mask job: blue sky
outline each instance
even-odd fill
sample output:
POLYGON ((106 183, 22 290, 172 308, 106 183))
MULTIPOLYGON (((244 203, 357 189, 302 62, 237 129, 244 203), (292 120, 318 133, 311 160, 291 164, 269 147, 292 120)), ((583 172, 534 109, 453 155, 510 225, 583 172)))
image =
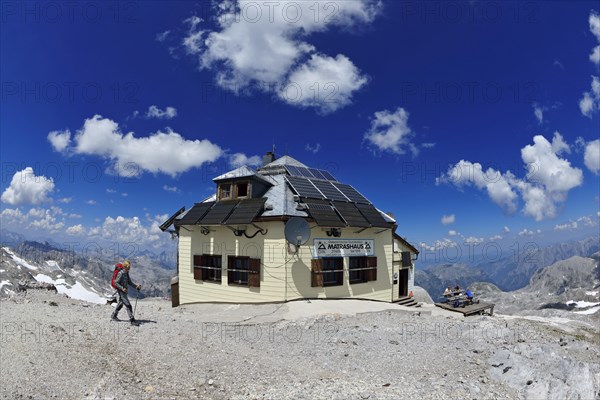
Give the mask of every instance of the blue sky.
POLYGON ((288 154, 309 165, 330 170, 342 182, 353 184, 382 210, 394 212, 401 234, 426 251, 455 244, 483 246, 487 243, 543 242, 578 238, 598 231, 600 127, 600 2, 594 1, 511 2, 381 1, 307 2, 103 2, 59 3, 2 1, 1 13, 1 108, 2 226, 32 237, 83 243, 114 240, 158 248, 167 246, 168 236, 157 231, 157 224, 169 213, 207 197, 215 189, 211 178, 244 162, 252 164, 275 144, 277 155, 288 154))

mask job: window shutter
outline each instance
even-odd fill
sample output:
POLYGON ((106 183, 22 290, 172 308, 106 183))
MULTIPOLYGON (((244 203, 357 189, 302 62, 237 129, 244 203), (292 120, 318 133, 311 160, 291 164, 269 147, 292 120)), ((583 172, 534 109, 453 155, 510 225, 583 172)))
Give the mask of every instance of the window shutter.
POLYGON ((367 271, 367 281, 376 281, 377 279, 377 257, 367 257, 367 268, 371 268, 367 271))
POLYGON ((228 268, 227 274, 228 278, 228 282, 233 282, 234 278, 234 276, 233 278, 234 272, 230 270, 234 268, 235 260, 234 256, 228 256, 227 268, 228 268))
POLYGON ((322 259, 312 259, 311 262, 311 287, 323 287, 322 263, 322 259))
POLYGON ((260 287, 260 272, 261 260, 257 259, 249 258, 248 279, 248 287, 260 287))
POLYGON ((207 257, 203 255, 194 255, 194 279, 197 280, 205 280, 205 270, 199 267, 203 266, 207 266, 207 257))
POLYGON ((408 251, 403 251, 402 253, 401 251, 402 263, 403 268, 406 268, 412 266, 412 264, 411 253, 408 251))

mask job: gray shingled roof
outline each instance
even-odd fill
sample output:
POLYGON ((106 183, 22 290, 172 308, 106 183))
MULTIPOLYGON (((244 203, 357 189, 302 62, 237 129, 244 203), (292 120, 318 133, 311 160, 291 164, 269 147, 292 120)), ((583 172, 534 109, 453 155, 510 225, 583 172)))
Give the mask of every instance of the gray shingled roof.
MULTIPOLYGON (((298 202, 294 200, 295 194, 290 188, 285 179, 286 173, 284 166, 287 165, 309 168, 306 165, 289 156, 284 156, 262 167, 255 171, 246 166, 235 169, 219 176, 212 180, 216 182, 223 180, 244 177, 254 177, 272 185, 263 196, 266 200, 264 212, 259 216, 266 217, 293 216, 304 217, 308 217, 308 212, 297 209, 298 202)), ((377 208, 377 210, 386 222, 395 223, 395 220, 377 208)), ((212 202, 216 201, 216 193, 201 202, 212 202)), ((183 218, 187 212, 179 216, 177 219, 183 218)))

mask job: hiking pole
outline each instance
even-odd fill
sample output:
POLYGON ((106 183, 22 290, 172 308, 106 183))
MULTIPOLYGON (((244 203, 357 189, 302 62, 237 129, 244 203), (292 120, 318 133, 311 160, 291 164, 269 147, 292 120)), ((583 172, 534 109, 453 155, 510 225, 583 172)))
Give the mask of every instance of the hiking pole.
POLYGON ((136 296, 134 308, 133 314, 135 319, 135 314, 137 306, 137 302, 139 297, 139 292, 140 294, 139 290, 136 289, 136 296))

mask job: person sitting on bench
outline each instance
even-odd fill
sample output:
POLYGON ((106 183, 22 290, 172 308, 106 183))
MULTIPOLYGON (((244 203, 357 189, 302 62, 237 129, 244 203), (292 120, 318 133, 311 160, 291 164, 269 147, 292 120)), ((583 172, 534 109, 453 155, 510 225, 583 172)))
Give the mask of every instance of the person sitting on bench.
POLYGON ((473 304, 473 294, 470 289, 467 289, 465 295, 466 293, 467 300, 469 304, 473 304))
POLYGON ((445 290, 443 294, 444 297, 451 297, 452 295, 452 291, 449 285, 445 290))

